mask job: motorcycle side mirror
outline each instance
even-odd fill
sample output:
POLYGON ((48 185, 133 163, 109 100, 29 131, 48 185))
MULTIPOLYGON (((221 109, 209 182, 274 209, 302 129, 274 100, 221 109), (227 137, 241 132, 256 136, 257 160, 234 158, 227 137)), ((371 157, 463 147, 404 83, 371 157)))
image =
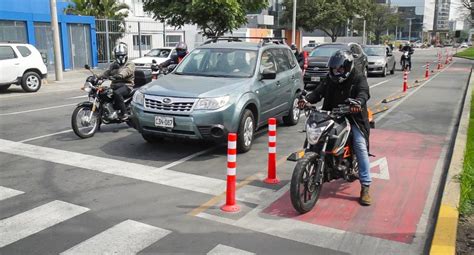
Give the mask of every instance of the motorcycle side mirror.
POLYGON ((152 64, 156 64, 157 62, 154 58, 152 61, 152 64))
POLYGON ((174 64, 172 64, 168 66, 168 72, 172 72, 176 67, 178 65, 174 64))
POLYGON ((89 65, 87 63, 85 66, 84 64, 84 68, 88 70, 90 70, 91 69, 89 65))

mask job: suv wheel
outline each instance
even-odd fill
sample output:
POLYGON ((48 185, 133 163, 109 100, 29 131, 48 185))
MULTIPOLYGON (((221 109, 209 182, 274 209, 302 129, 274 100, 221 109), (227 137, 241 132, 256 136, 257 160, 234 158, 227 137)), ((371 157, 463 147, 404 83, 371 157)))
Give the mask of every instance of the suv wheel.
POLYGON ((35 92, 39 90, 41 86, 42 80, 41 82, 41 78, 37 73, 33 72, 28 72, 23 75, 21 85, 24 91, 29 92, 35 92))
POLYGON ((296 96, 293 101, 292 107, 289 109, 289 113, 288 116, 284 116, 283 119, 284 124, 289 126, 293 126, 297 124, 299 120, 300 116, 300 110, 298 106, 298 102, 299 100, 297 96, 296 96))
POLYGON ((253 114, 249 109, 245 109, 245 110, 240 120, 239 128, 238 131, 237 144, 237 148, 239 153, 243 153, 248 152, 251 148, 253 142, 255 127, 255 120, 253 114))

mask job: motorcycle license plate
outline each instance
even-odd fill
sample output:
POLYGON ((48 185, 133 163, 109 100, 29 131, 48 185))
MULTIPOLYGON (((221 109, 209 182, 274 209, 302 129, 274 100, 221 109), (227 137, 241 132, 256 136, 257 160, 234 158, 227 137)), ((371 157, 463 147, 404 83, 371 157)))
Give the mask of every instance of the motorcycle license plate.
POLYGON ((159 116, 155 116, 155 125, 156 127, 160 127, 170 129, 174 127, 174 118, 172 117, 159 116))
POLYGON ((314 82, 320 82, 321 81, 321 77, 311 77, 311 81, 314 82))

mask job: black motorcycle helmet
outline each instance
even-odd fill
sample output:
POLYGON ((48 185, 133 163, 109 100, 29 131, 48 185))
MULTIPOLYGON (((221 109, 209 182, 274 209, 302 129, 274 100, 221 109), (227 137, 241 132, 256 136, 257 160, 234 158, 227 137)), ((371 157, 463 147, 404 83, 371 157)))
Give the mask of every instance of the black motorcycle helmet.
POLYGON ((113 50, 116 62, 121 66, 123 66, 128 60, 128 49, 126 44, 124 43, 119 43, 113 50))
POLYGON ((337 83, 341 83, 345 81, 351 74, 354 68, 354 59, 352 55, 349 51, 342 50, 338 50, 333 54, 329 60, 328 64, 329 72, 329 77, 333 82, 337 83))
POLYGON ((180 57, 182 57, 186 56, 187 52, 187 47, 186 43, 182 42, 181 42, 177 44, 175 48, 176 48, 177 55, 180 57))

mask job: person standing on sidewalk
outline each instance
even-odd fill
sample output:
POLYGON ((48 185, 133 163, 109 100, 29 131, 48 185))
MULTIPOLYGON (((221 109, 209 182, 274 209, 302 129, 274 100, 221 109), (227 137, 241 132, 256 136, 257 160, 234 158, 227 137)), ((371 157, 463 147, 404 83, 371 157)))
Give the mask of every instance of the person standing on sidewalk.
POLYGON ((351 52, 339 50, 330 59, 328 63, 329 70, 327 82, 323 84, 307 95, 305 99, 301 99, 299 103, 299 108, 303 108, 307 102, 313 104, 318 102, 324 98, 323 110, 329 111, 341 104, 345 104, 351 97, 356 104, 351 104, 351 115, 349 118, 353 140, 353 148, 356 155, 359 167, 359 177, 361 185, 361 191, 359 201, 361 205, 371 205, 371 198, 369 192, 369 188, 371 184, 369 153, 369 142, 370 126, 368 117, 367 102, 370 98, 370 94, 367 79, 363 73, 354 68, 354 59, 351 52))

